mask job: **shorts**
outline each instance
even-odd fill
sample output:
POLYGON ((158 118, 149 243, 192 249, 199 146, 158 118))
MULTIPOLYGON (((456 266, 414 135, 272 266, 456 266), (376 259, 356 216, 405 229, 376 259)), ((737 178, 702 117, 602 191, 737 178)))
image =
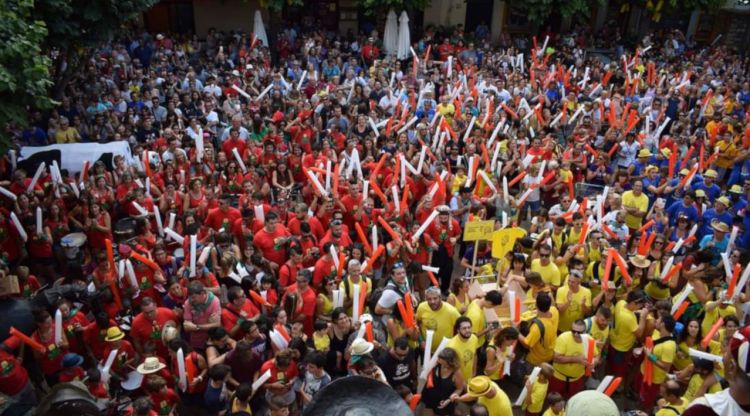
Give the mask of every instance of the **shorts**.
POLYGON ((572 381, 564 381, 559 379, 554 375, 550 380, 549 387, 549 391, 558 393, 566 400, 570 399, 574 395, 579 392, 584 388, 585 377, 581 377, 576 380, 572 381))
POLYGON ((634 361, 632 351, 621 352, 617 350, 610 344, 608 348, 607 357, 607 361, 608 373, 616 377, 625 377, 634 361))
POLYGON ((660 396, 660 384, 652 383, 651 386, 647 385, 643 379, 643 375, 639 370, 633 380, 633 391, 638 392, 638 396, 642 409, 649 411, 655 406, 656 402, 660 396))

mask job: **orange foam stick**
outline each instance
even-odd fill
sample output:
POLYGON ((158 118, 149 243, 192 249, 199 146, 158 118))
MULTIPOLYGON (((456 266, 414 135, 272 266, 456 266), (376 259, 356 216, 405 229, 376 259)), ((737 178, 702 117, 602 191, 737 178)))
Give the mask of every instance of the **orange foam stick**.
POLYGON ((610 159, 611 159, 619 147, 619 145, 618 143, 614 143, 616 144, 608 151, 608 155, 610 159))
POLYGON ((617 121, 615 108, 615 104, 614 100, 611 100, 610 102, 608 118, 609 123, 611 127, 617 128, 617 121))
POLYGON ((418 138, 420 145, 426 148, 426 152, 429 157, 434 161, 438 161, 436 157, 431 150, 424 142, 421 138, 418 138))
POLYGON ((289 334, 284 325, 279 324, 275 324, 277 325, 274 325, 274 329, 288 342, 291 338, 290 334, 289 334))
POLYGON ((360 292, 359 297, 360 295, 359 304, 359 316, 363 316, 362 315, 364 311, 367 294, 368 288, 367 282, 363 280, 362 282, 361 280, 360 292))
POLYGON ((434 287, 440 287, 440 285, 436 277, 432 271, 428 271, 428 276, 431 282, 434 287))
POLYGON ((11 325, 9 333, 13 336, 17 338, 22 342, 32 348, 43 354, 46 352, 46 348, 41 344, 25 334, 15 328, 11 325))
POLYGON ((584 222, 582 226, 581 232, 580 234, 578 244, 583 245, 585 243, 588 232, 589 226, 588 222, 584 222))
POLYGON ((339 266, 337 270, 337 281, 340 281, 342 276, 346 261, 346 257, 344 251, 343 253, 343 250, 339 252, 338 260, 339 258, 339 266))
POLYGON ((521 173, 514 178, 508 183, 508 187, 512 187, 513 186, 517 183, 521 181, 526 175, 526 171, 522 171, 521 173))
MULTIPOLYGON (((480 143, 480 147, 482 155, 482 160, 484 161, 485 165, 485 169, 491 165, 488 151, 484 143, 480 143)), ((478 166, 478 159, 477 161, 477 168, 478 166)))
POLYGON ((110 239, 105 239, 106 255, 107 253, 108 262, 110 266, 110 270, 114 271, 116 268, 114 260, 112 243, 110 239))
POLYGON ((374 339, 373 332, 372 322, 368 321, 365 325, 365 328, 366 338, 368 342, 373 342, 374 339))
POLYGON ((609 385, 605 391, 605 395, 610 396, 614 393, 619 386, 622 380, 622 378, 620 377, 616 377, 609 385))
POLYGON ((134 259, 139 261, 147 266, 153 270, 160 270, 160 266, 151 260, 140 254, 135 251, 131 251, 131 257, 134 259))
POLYGON ((385 248, 383 245, 379 245, 375 250, 373 254, 367 263, 366 267, 362 270, 362 274, 366 273, 372 268, 374 264, 377 260, 380 255, 384 252, 385 248))
POLYGON ((671 179, 674 175, 675 168, 677 160, 677 152, 672 152, 670 155, 669 159, 668 172, 668 178, 671 179))
POLYGON ((674 241, 672 241, 666 246, 665 251, 665 252, 669 252, 672 251, 672 250, 676 244, 674 241))
MULTIPOLYGON (((653 383, 653 362, 646 357, 645 356, 644 363, 644 373, 643 375, 645 383, 650 387, 653 383)), ((654 346, 652 337, 647 337, 645 341, 645 347, 652 351, 654 346)))
POLYGON ((621 117, 621 119, 617 123, 621 126, 626 125, 626 121, 630 112, 631 103, 629 101, 625 106, 622 112, 621 117))
POLYGON ((521 319, 521 298, 517 296, 516 296, 514 300, 514 306, 513 304, 514 312, 514 316, 515 320, 514 324, 519 324, 521 319))
POLYGON ((543 117, 541 111, 538 107, 534 107, 534 112, 538 121, 540 126, 544 126, 546 123, 545 119, 543 117))
POLYGON ((382 202, 385 208, 387 208, 389 204, 386 196, 377 184, 373 179, 369 179, 370 184, 370 188, 372 189, 382 202))
POLYGON ((686 300, 682 302, 682 303, 675 312, 674 316, 673 317, 675 321, 679 319, 690 305, 689 301, 686 300))
POLYGON ((619 240, 618 239, 617 235, 613 232, 609 226, 604 223, 602 223, 602 228, 605 232, 607 234, 613 239, 615 240, 619 240))
POLYGON ((409 405, 411 412, 415 412, 418 405, 421 400, 421 394, 417 393, 418 394, 413 394, 410 400, 409 405))
POLYGON ((268 302, 259 294, 256 291, 252 290, 247 291, 254 302, 261 306, 266 305, 268 302))
POLYGON ((388 154, 389 153, 383 153, 380 158, 378 162, 372 172, 370 177, 373 178, 377 177, 378 174, 380 170, 381 170, 384 163, 388 154))
POLYGON ((682 268, 682 262, 680 262, 676 264, 672 266, 672 267, 662 280, 663 285, 664 284, 668 284, 672 279, 682 268))
POLYGON ((724 323, 723 317, 720 317, 714 324, 706 335, 701 342, 701 345, 703 348, 707 348, 710 342, 714 337, 715 335, 724 323))
POLYGON ((585 216, 585 210, 587 209, 588 205, 588 201, 586 197, 584 197, 579 207, 578 212, 583 216, 585 216))
POLYGON ((386 231, 391 237, 392 239, 396 241, 401 242, 401 236, 393 230, 393 229, 387 221, 381 216, 377 218, 380 224, 386 231))
POLYGON ((400 205, 402 212, 406 212, 408 205, 408 200, 410 188, 409 184, 407 183, 402 192, 402 196, 401 198, 400 205))
POLYGON ((412 64, 413 66, 412 71, 412 75, 415 79, 417 78, 418 64, 418 60, 416 56, 415 57, 414 55, 412 64))
POLYGON ((590 377, 592 373, 592 369, 591 364, 593 363, 593 359, 595 354, 595 349, 596 343, 593 337, 589 337, 589 340, 587 348, 587 360, 586 375, 590 377))
POLYGON ((540 186, 543 186, 550 182, 556 175, 556 172, 554 171, 549 171, 544 177, 540 183, 540 186))
POLYGON ((148 155, 148 151, 144 151, 143 154, 143 160, 144 170, 147 177, 151 177, 152 175, 151 169, 150 167, 148 155))
POLYGON ((586 143, 585 148, 589 153, 595 157, 598 157, 598 152, 588 144, 587 145, 586 143))
POLYGON ((429 388, 433 388, 434 386, 433 376, 433 372, 431 371, 430 371, 427 378, 426 383, 426 387, 429 388))
POLYGON ((502 105, 501 106, 505 112, 509 115, 514 119, 518 119, 519 118, 517 113, 509 108, 504 102, 500 104, 502 105))
POLYGON ((571 199, 575 197, 575 192, 574 187, 573 176, 572 176, 568 179, 567 184, 569 195, 571 198, 571 199))
POLYGON ((411 294, 407 292, 404 296, 405 306, 407 315, 409 316, 409 320, 412 326, 410 327, 414 327, 415 320, 414 311, 411 294))
POLYGON ((718 152, 713 152, 706 161, 704 165, 704 168, 707 168, 711 166, 715 160, 716 159, 718 158, 719 154, 718 152))
POLYGON ((425 53, 424 60, 425 64, 426 63, 428 62, 431 55, 430 56, 431 50, 431 43, 430 46, 429 44, 425 53))
POLYGON ((680 182, 678 187, 682 188, 683 187, 687 184, 688 180, 692 178, 695 174, 700 166, 696 165, 691 168, 691 169, 688 175, 685 176, 680 182))
POLYGON ((635 126, 640 120, 640 119, 641 118, 636 116, 629 121, 623 134, 628 134, 635 126))
POLYGON ((727 290, 727 298, 730 299, 733 297, 736 286, 741 270, 742 266, 738 263, 734 265, 733 273, 727 290))
POLYGON ((368 255, 372 255, 372 248, 368 240, 365 235, 363 230, 359 222, 355 222, 355 229, 359 238, 363 245, 368 255))
POLYGON ((611 70, 608 70, 602 79, 602 84, 606 86, 613 75, 611 70))
POLYGON ((410 328, 407 315, 406 308, 403 302, 399 299, 397 302, 397 306, 403 322, 406 328, 410 328))
POLYGON ((332 191, 335 196, 338 196, 339 180, 338 165, 339 167, 338 163, 336 163, 333 170, 333 178, 332 191))
POLYGON ((705 169, 704 161, 705 155, 705 146, 700 146, 699 151, 699 162, 698 167, 699 165, 699 170, 702 171, 705 169))
POLYGON ((121 296, 119 290, 117 286, 116 279, 115 280, 114 278, 109 280, 108 284, 113 297, 113 301, 114 301, 117 307, 118 311, 122 310, 122 303, 121 296))
POLYGON ((632 278, 628 271, 627 265, 624 260, 615 249, 611 249, 614 255, 614 260, 619 268, 623 278, 628 285, 632 284, 632 278))

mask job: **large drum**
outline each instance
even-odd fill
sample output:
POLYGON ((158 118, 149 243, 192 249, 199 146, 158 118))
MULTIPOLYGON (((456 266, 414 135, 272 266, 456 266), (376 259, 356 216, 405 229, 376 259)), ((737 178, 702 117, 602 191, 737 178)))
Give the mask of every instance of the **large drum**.
POLYGON ((114 230, 114 237, 116 242, 119 243, 130 239, 136 236, 137 222, 136 218, 124 218, 119 220, 115 223, 114 230))
POLYGON ((73 260, 77 258, 81 247, 86 243, 87 239, 86 235, 83 233, 72 233, 63 237, 60 244, 64 251, 65 257, 69 260, 73 260))

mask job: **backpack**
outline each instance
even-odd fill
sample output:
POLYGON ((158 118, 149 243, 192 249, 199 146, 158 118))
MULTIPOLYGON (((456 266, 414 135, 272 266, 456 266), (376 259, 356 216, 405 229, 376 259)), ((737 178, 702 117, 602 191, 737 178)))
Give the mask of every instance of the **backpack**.
POLYGON ((367 305, 372 315, 375 316, 375 308, 383 294, 387 290, 394 290, 403 300, 405 293, 398 288, 398 285, 389 278, 389 279, 383 287, 373 288, 368 305, 367 305))
MULTIPOLYGON (((545 333, 545 327, 541 320, 538 316, 536 316, 526 321, 522 321, 519 326, 519 331, 523 336, 528 336, 533 325, 537 325, 540 333, 540 342, 544 347, 545 333)), ((522 344, 523 343, 518 343, 517 346, 522 351, 528 353, 529 349, 522 344)))

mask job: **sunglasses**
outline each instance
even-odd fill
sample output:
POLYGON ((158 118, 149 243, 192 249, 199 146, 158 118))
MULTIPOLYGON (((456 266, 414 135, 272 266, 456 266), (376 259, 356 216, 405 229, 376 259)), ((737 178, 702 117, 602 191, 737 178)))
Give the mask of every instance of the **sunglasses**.
POLYGON ((583 331, 581 331, 571 330, 571 332, 575 335, 582 335, 583 333, 583 331))
POLYGON ((550 257, 550 253, 543 254, 541 253, 538 255, 543 258, 547 258, 550 257))

